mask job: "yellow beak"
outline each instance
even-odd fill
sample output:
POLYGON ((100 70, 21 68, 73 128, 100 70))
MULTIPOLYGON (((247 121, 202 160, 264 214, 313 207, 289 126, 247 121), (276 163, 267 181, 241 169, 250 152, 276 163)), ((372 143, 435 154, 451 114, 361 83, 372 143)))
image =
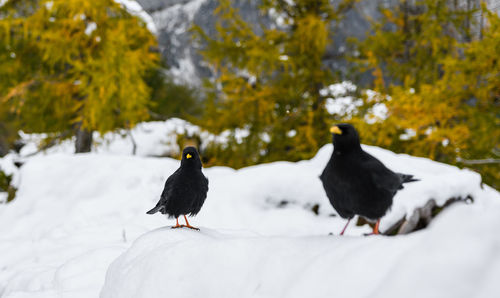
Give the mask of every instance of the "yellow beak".
POLYGON ((337 126, 333 126, 330 128, 330 132, 333 134, 337 134, 341 135, 342 133, 341 129, 337 126))
POLYGON ((186 156, 187 160, 188 159, 192 158, 192 155, 188 154, 186 156))

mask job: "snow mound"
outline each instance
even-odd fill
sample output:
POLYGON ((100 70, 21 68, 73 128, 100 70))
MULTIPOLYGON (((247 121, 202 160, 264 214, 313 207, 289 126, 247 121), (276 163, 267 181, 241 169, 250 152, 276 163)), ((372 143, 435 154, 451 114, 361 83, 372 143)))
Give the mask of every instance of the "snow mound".
MULTIPOLYGON (((169 158, 148 157, 170 148, 167 139, 177 132, 190 134, 199 128, 179 120, 141 124, 132 133, 141 147, 133 157, 127 139, 110 137, 109 142, 101 142, 96 153, 73 155, 68 142, 34 155, 34 143, 27 144, 22 153, 25 163, 16 174, 17 196, 13 202, 0 206, 0 297, 5 298, 38 298, 45 297, 78 298, 99 297, 109 265, 122 254, 109 269, 101 297, 165 297, 167 290, 174 297, 235 297, 285 297, 311 294, 315 297, 337 295, 347 297, 400 297, 404 287, 410 289, 427 284, 440 290, 433 297, 465 297, 474 286, 484 298, 498 289, 494 275, 499 273, 498 254, 499 242, 500 194, 486 186, 481 187, 479 174, 422 158, 396 154, 376 147, 363 147, 395 171, 414 175, 422 181, 407 184, 395 197, 393 208, 382 220, 381 229, 386 229, 433 198, 439 206, 451 198, 473 197, 474 204, 458 203, 437 217, 430 228, 407 236, 387 237, 361 237, 370 227, 351 224, 345 237, 336 237, 346 221, 337 216, 328 201, 318 177, 331 155, 332 145, 324 146, 313 159, 297 162, 278 162, 259 165, 238 170, 222 167, 203 169, 210 182, 207 200, 200 213, 189 222, 203 229, 199 232, 161 228, 174 223, 157 214, 153 216, 145 214, 157 201, 166 179, 179 165, 179 161, 169 158)), ((16 158, 10 154, 0 160, 1 168, 17 171, 12 164, 16 158)), ((403 296, 424 291, 408 291, 403 296)))
MULTIPOLYGON (((123 130, 107 133, 102 136, 94 132, 94 140, 93 151, 97 153, 120 155, 132 155, 133 152, 134 140, 137 145, 136 151, 136 155, 141 156, 157 156, 174 155, 180 151, 177 142, 177 135, 184 134, 188 136, 199 135, 206 142, 214 140, 214 136, 194 125, 184 120, 176 118, 172 118, 165 121, 142 122, 137 125, 129 132, 123 130)), ((38 148, 46 136, 45 134, 27 134, 21 133, 21 137, 26 144, 21 151, 21 156, 28 156, 37 154, 38 148)), ((58 153, 70 154, 74 154, 74 138, 64 141, 39 153, 47 155, 58 153)))
POLYGON ((291 237, 284 236, 264 237, 234 230, 215 230, 202 228, 200 232, 188 230, 173 230, 168 227, 160 228, 146 234, 135 241, 131 248, 114 262, 108 271, 101 298, 170 297, 382 297, 492 297, 500 292, 500 285, 496 280, 500 273, 500 237, 496 228, 500 225, 500 206, 497 201, 494 207, 457 205, 448 210, 426 231, 398 237, 345 237, 325 236, 291 237))

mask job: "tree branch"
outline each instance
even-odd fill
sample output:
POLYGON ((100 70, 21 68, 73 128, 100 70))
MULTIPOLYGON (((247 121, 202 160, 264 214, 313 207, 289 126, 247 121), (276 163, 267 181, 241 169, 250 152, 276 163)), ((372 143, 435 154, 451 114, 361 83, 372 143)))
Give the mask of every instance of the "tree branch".
POLYGON ((457 157, 456 161, 459 163, 462 163, 468 165, 476 165, 489 164, 493 164, 500 163, 500 159, 489 158, 485 159, 473 160, 468 160, 457 157))

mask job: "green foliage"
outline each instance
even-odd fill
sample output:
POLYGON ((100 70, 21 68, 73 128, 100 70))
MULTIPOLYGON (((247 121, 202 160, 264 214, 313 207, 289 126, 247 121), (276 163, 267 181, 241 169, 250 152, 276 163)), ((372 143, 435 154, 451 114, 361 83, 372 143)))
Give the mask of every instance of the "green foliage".
POLYGON ((377 78, 376 85, 377 89, 381 90, 385 87, 389 87, 391 82, 399 85, 404 84, 418 87, 422 84, 434 83, 441 75, 442 60, 451 55, 456 54, 459 35, 463 22, 472 16, 473 11, 455 11, 448 4, 449 0, 419 0, 415 1, 401 0, 399 5, 381 9, 382 18, 380 22, 373 23, 373 34, 368 36, 364 42, 360 43, 360 49, 368 66, 372 68, 376 65, 374 74, 377 78), (387 77, 390 82, 384 82, 387 77))
POLYGON ((152 91, 150 109, 153 119, 166 119, 172 117, 177 117, 189 120, 200 117, 203 111, 203 106, 200 93, 196 88, 178 83, 175 82, 172 78, 165 74, 165 70, 162 66, 148 70, 146 77, 146 82, 152 91))
POLYGON ((130 14, 113 0, 86 1, 82 0, 22 1, 10 0, 0 11, 0 99, 17 117, 19 126, 28 132, 58 132, 72 130, 77 126, 88 131, 98 131, 102 133, 121 127, 130 127, 148 117, 148 101, 150 97, 150 90, 144 79, 147 70, 157 66, 158 54, 151 50, 156 46, 155 38, 147 29, 145 23, 130 14))
POLYGON ((7 194, 7 202, 8 202, 12 201, 15 197, 16 192, 17 190, 12 184, 12 175, 9 175, 0 169, 0 192, 6 192, 7 194))
POLYGON ((338 20, 355 1, 347 0, 334 7, 327 0, 317 1, 263 1, 263 12, 274 9, 275 13, 283 16, 286 26, 282 28, 266 28, 261 25, 259 33, 249 24, 245 22, 228 0, 221 0, 216 12, 219 17, 216 27, 217 34, 215 38, 211 38, 199 27, 194 27, 202 43, 207 45, 202 53, 217 75, 215 82, 209 87, 212 92, 207 100, 206 116, 202 123, 216 134, 224 130, 246 129, 249 133, 243 142, 236 142, 234 136, 228 147, 212 150, 219 160, 223 159, 228 165, 237 166, 282 159, 295 160, 311 157, 319 147, 329 141, 328 125, 329 119, 325 109, 325 97, 319 93, 322 88, 334 82, 334 77, 329 69, 323 66, 322 59, 327 46, 331 41, 331 25, 334 20, 338 20), (287 133, 292 130, 297 133, 293 136, 287 133))
MULTIPOLYGON (((489 159, 497 157, 500 137, 499 123, 500 107, 498 50, 500 45, 499 18, 496 14, 488 13, 489 26, 484 29, 483 38, 468 42, 471 36, 466 21, 472 19, 471 15, 472 11, 460 11, 451 9, 446 0, 420 0, 411 5, 406 1, 401 1, 401 6, 393 10, 382 10, 383 16, 382 22, 374 25, 373 35, 360 44, 363 61, 368 68, 372 70, 375 77, 374 89, 381 94, 388 94, 390 99, 382 96, 375 100, 365 102, 368 107, 376 103, 384 103, 388 110, 388 119, 374 123, 366 123, 364 114, 353 121, 363 130, 364 142, 388 148, 394 151, 432 158, 436 160, 459 165, 467 165, 461 160, 478 159, 489 159), (401 135, 410 131, 415 135, 403 140, 401 135)), ((499 175, 498 164, 470 166, 482 173, 484 181, 498 188, 499 175)))
POLYGON ((9 150, 13 145, 17 137, 16 128, 14 124, 15 120, 12 116, 8 111, 6 105, 0 105, 0 157, 1 157, 8 153, 9 150))

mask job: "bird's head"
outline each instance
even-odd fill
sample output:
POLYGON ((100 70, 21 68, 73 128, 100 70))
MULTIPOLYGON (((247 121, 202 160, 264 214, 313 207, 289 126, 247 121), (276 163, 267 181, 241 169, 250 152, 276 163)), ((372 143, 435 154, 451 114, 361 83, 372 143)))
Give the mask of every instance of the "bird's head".
POLYGON ((361 148, 360 143, 359 135, 355 128, 351 124, 343 123, 342 124, 338 124, 331 127, 330 130, 333 136, 333 140, 334 150, 337 152, 349 152, 353 150, 361 148))
POLYGON ((188 166, 194 166, 198 168, 202 168, 201 160, 200 160, 198 152, 195 147, 185 147, 182 154, 181 166, 185 165, 188 166))

